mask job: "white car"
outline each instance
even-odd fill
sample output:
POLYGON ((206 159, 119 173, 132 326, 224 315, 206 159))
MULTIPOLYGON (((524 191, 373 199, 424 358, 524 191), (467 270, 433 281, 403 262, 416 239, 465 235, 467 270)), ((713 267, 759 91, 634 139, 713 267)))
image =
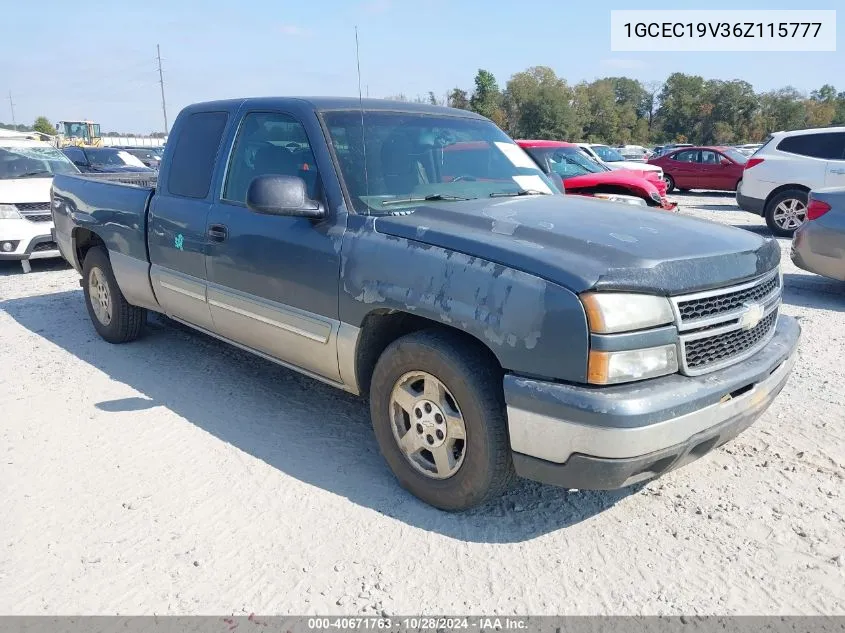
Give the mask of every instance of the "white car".
POLYGON ((601 144, 581 143, 576 144, 592 158, 600 163, 614 170, 623 169, 639 171, 650 171, 657 172, 661 179, 663 176, 663 171, 661 167, 642 162, 634 161, 626 161, 622 155, 616 150, 606 145, 601 144))
POLYGON ((828 187, 845 187, 845 127, 830 127, 773 133, 763 146, 747 160, 736 194, 737 205, 744 210, 764 216, 771 231, 777 236, 789 237, 806 219, 808 191, 828 187))
POLYGON ((20 260, 25 273, 30 271, 29 260, 61 256, 51 234, 53 226, 50 204, 50 190, 54 173, 79 173, 78 169, 59 151, 48 143, 17 135, 4 137, 4 132, 0 129, 0 260, 20 260))

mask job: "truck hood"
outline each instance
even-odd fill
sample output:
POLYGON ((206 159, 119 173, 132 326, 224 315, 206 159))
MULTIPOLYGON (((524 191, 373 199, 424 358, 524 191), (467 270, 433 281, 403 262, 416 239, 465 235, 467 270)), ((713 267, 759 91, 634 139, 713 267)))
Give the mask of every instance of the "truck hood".
POLYGON ((381 233, 459 252, 529 273, 561 285, 577 293, 590 289, 627 290, 666 295, 680 294, 725 286, 760 275, 776 267, 780 260, 780 249, 775 240, 765 239, 751 232, 707 221, 634 206, 578 196, 549 195, 495 200, 480 199, 463 202, 433 203, 391 215, 377 217, 373 226, 381 233))
POLYGON ((50 202, 50 189, 52 182, 52 176, 44 178, 40 177, 11 179, 4 179, 0 180, 0 204, 9 203, 50 202))

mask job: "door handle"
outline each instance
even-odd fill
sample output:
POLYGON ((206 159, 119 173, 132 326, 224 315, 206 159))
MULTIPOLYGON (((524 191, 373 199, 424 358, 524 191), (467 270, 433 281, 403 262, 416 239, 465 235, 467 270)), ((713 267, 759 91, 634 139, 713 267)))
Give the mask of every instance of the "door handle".
POLYGON ((209 238, 214 241, 221 242, 226 240, 228 236, 228 228, 224 225, 218 224, 214 224, 209 226, 207 233, 209 238))

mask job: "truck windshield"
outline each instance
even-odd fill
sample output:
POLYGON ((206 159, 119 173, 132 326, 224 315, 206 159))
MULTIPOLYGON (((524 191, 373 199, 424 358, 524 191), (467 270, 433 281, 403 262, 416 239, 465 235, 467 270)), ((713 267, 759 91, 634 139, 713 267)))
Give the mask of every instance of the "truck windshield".
POLYGON ((344 181, 356 211, 363 214, 393 211, 404 206, 413 206, 423 201, 439 204, 455 203, 461 200, 530 193, 553 194, 554 186, 527 154, 497 127, 488 121, 461 117, 412 113, 368 111, 329 111, 323 113, 344 181))
POLYGON ((25 178, 51 177, 55 174, 67 174, 78 173, 78 169, 59 151, 51 147, 29 146, 5 146, 0 148, 0 179, 5 180, 25 178))

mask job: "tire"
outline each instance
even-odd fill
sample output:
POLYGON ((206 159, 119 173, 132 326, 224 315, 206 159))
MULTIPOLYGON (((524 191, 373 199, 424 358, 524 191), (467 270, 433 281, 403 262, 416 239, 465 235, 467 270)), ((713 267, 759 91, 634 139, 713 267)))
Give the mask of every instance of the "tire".
POLYGON ((791 189, 780 192, 771 198, 766 205, 764 215, 767 224, 773 234, 779 237, 791 237, 797 228, 806 221, 806 213, 808 198, 808 192, 798 189, 791 189))
POLYGON ((734 192, 739 192, 742 182, 741 178, 740 180, 738 180, 734 188, 734 192))
POLYGON ((667 186, 667 194, 672 192, 675 188, 675 182, 673 178, 665 172, 663 178, 667 186))
POLYGON ((123 295, 115 279, 108 256, 104 248, 96 247, 88 251, 84 260, 82 285, 89 316, 96 331, 103 339, 111 343, 118 344, 133 341, 141 335, 146 321, 146 310, 129 304, 123 295), (98 290, 103 285, 105 290, 98 290))
POLYGON ((502 374, 497 362, 483 349, 455 333, 437 330, 426 330, 401 337, 386 348, 375 366, 370 389, 370 405, 373 428, 382 454, 402 487, 428 504, 447 511, 461 511, 483 503, 503 493, 514 476, 507 426, 506 410, 502 388, 502 374), (440 406, 423 412, 424 403, 438 401, 425 399, 433 393, 418 391, 431 385, 430 377, 445 388, 446 397, 439 400, 440 406), (440 455, 447 453, 452 457, 447 462, 456 469, 449 475, 447 469, 433 473, 418 464, 433 465, 435 452, 440 455), (399 446, 406 436, 420 448, 410 454, 399 446), (411 405, 407 408, 399 406, 394 396, 395 391, 404 393, 411 405), (463 422, 465 440, 454 439, 462 434, 454 431, 453 421, 458 418, 463 422), (437 411, 442 411, 448 423, 437 428, 437 411), (429 443, 439 443, 438 447, 428 451, 429 443), (400 439, 398 426, 407 427, 400 439), (436 435, 443 427, 444 435, 436 435))

